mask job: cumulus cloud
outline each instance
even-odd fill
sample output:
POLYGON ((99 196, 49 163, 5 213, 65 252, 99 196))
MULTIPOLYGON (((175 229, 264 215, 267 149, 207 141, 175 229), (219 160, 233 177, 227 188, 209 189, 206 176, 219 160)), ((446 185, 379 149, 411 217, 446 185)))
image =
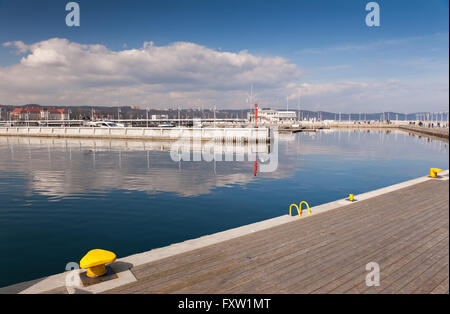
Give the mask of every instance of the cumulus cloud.
MULTIPOLYGON (((3 43, 3 46, 13 48, 24 55, 18 63, 5 67, 0 67, 0 103, 19 105, 34 103, 49 105, 135 105, 161 107, 180 105, 192 107, 217 105, 218 108, 247 108, 246 100, 251 84, 258 93, 258 103, 264 106, 285 108, 286 95, 292 100, 302 96, 302 108, 313 110, 367 112, 394 110, 400 111, 441 110, 448 105, 448 76, 414 79, 410 78, 374 79, 361 78, 331 82, 307 82, 299 66, 282 57, 264 57, 251 54, 244 50, 237 53, 211 49, 194 43, 178 42, 165 46, 157 46, 152 41, 144 42, 141 48, 113 51, 103 45, 95 44, 86 45, 59 38, 55 38, 28 45, 19 41, 3 43)), ((331 66, 321 71, 333 71, 331 66)))
POLYGON ((2 102, 18 103, 29 102, 62 102, 66 104, 97 103, 108 104, 121 102, 139 104, 167 105, 190 101, 213 101, 224 106, 241 91, 241 99, 234 99, 234 103, 244 101, 243 97, 251 84, 265 90, 276 89, 300 77, 301 71, 297 66, 280 57, 259 57, 244 51, 237 53, 216 51, 203 46, 187 42, 178 42, 165 46, 157 46, 152 42, 145 42, 141 49, 127 49, 119 51, 112 51, 102 45, 85 45, 58 38, 54 38, 27 46, 17 43, 7 43, 6 46, 22 47, 22 51, 30 51, 18 64, 0 69, 0 94, 2 102))
POLYGON ((27 45, 21 41, 15 41, 11 42, 6 42, 2 45, 5 47, 13 47, 16 49, 16 53, 21 54, 26 53, 29 49, 27 45))

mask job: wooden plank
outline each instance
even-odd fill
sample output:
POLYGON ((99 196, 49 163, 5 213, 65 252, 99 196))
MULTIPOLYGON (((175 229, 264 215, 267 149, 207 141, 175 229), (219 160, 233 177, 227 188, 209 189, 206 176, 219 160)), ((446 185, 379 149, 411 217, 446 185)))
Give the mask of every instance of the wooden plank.
POLYGON ((409 262, 400 269, 383 280, 383 286, 379 286, 382 288, 379 292, 384 294, 389 293, 395 293, 399 291, 402 287, 408 283, 414 278, 414 274, 421 273, 436 262, 436 260, 448 254, 448 243, 449 239, 447 237, 439 243, 411 261, 409 262))
MULTIPOLYGON (((327 268, 333 272, 341 268, 345 263, 339 260, 339 256, 343 256, 351 258, 358 255, 358 253, 352 255, 351 251, 355 248, 351 244, 348 250, 341 248, 337 249, 335 254, 331 256, 317 256, 316 252, 314 252, 314 258, 318 259, 318 263, 314 263, 300 260, 295 260, 295 263, 291 265, 291 267, 280 266, 279 269, 270 269, 264 274, 267 276, 273 277, 273 282, 285 289, 292 292, 305 293, 309 282, 313 282, 318 279, 310 276, 314 275, 323 275, 327 268), (298 283, 300 280, 302 284, 300 288, 298 283), (294 282, 290 286, 289 282, 294 282), (308 268, 305 270, 305 265, 308 268)), ((361 238, 358 238, 358 245, 362 246, 361 238)), ((389 239, 390 236, 388 231, 385 239, 389 239)), ((383 233, 381 229, 375 228, 383 233)), ((366 242, 370 244, 370 239, 366 242)))
MULTIPOLYGON (((433 240, 421 245, 422 246, 405 255, 391 262, 391 264, 383 268, 383 273, 385 278, 390 278, 401 270, 407 264, 423 254, 430 248, 436 245, 444 239, 448 237, 448 228, 444 229, 440 227, 440 234, 433 240)), ((369 288, 364 285, 358 292, 363 293, 376 293, 380 291, 387 284, 390 282, 383 279, 383 287, 371 287, 369 288), (367 291, 370 289, 372 291, 367 291)))
POLYGON ((47 291, 41 294, 68 294, 68 292, 66 288, 67 287, 60 287, 58 288, 57 288, 47 291))
MULTIPOLYGON (((354 279, 360 280, 365 278, 367 273, 365 269, 366 264, 373 261, 378 263, 380 265, 380 269, 383 273, 383 259, 390 255, 397 255, 401 254, 401 250, 409 246, 411 242, 417 242, 416 240, 423 236, 423 230, 419 230, 413 225, 397 234, 402 236, 402 241, 396 241, 392 238, 387 238, 386 241, 375 243, 369 248, 369 254, 356 258, 352 258, 340 261, 343 266, 334 270, 330 275, 328 271, 321 274, 325 275, 320 280, 316 280, 311 284, 308 287, 304 292, 325 293, 342 293, 355 285, 350 283, 351 286, 349 288, 349 280, 354 279)), ((435 226, 437 219, 430 219, 426 226, 431 227, 435 226)))
POLYGON ((288 269, 286 269, 286 273, 288 273, 288 275, 292 277, 292 273, 288 271, 290 270, 288 269))
POLYGON ((447 277, 435 288, 429 293, 433 294, 448 294, 449 292, 449 278, 447 273, 447 277))
MULTIPOLYGON (((441 233, 439 228, 426 234, 420 234, 424 231, 421 229, 412 235, 414 236, 418 236, 419 240, 410 242, 400 241, 399 246, 391 250, 381 257, 375 258, 380 267, 383 276, 387 276, 389 274, 386 270, 391 264, 403 258, 407 255, 413 252, 419 253, 418 249, 423 248, 423 244, 428 242, 432 243, 436 243, 445 238, 446 235, 441 233)), ((367 273, 364 268, 358 267, 339 279, 344 282, 347 277, 349 280, 342 284, 337 284, 331 283, 318 289, 315 293, 360 293, 367 288, 365 281, 365 276, 367 273)))
POLYGON ((418 281, 418 277, 414 282, 414 286, 411 288, 416 290, 411 291, 408 287, 404 287, 401 292, 406 291, 406 293, 422 294, 429 293, 435 289, 444 279, 449 277, 449 256, 447 255, 434 265, 423 273, 419 278, 423 281, 418 281), (423 279, 427 278, 429 274, 433 274, 426 280, 423 279))

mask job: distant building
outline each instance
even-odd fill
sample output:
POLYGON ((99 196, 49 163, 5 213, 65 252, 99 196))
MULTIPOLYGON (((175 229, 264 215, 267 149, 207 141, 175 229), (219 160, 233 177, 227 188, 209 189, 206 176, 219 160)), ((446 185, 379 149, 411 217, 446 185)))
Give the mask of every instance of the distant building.
MULTIPOLYGON (((290 123, 296 121, 297 121, 297 113, 294 111, 281 111, 265 108, 261 109, 258 109, 258 113, 257 118, 258 118, 258 122, 275 124, 284 123, 290 123)), ((254 121, 254 112, 248 112, 247 117, 250 121, 254 121)))
POLYGON ((67 109, 62 109, 48 108, 44 109, 36 107, 23 107, 21 108, 15 108, 11 113, 11 119, 14 120, 67 120, 70 118, 67 109))
POLYGON ((40 120, 41 118, 41 108, 33 107, 26 107, 22 108, 16 108, 12 111, 11 112, 11 119, 14 120, 40 120))
POLYGON ((70 119, 68 111, 64 109, 61 109, 49 108, 42 111, 41 110, 41 115, 42 119, 47 120, 68 120, 70 119))

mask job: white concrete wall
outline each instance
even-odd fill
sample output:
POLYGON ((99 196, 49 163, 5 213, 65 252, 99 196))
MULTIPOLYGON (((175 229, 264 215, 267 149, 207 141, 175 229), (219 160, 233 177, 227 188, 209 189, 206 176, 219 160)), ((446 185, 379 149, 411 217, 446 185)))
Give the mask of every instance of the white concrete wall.
POLYGON ((79 127, 0 127, 0 135, 9 136, 32 136, 55 137, 116 138, 124 139, 128 138, 133 139, 150 139, 171 140, 188 139, 215 140, 229 142, 267 142, 269 139, 269 130, 266 128, 260 128, 256 129, 252 128, 101 128, 79 127))

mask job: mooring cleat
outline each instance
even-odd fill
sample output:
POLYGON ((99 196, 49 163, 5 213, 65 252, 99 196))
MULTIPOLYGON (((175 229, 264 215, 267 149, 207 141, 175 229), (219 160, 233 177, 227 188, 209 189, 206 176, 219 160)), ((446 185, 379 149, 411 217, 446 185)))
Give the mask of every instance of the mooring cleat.
POLYGON ((80 261, 80 267, 87 270, 86 276, 91 277, 98 277, 106 274, 106 264, 114 262, 116 259, 116 255, 112 252, 100 249, 93 249, 86 254, 80 261))
POLYGON ((438 173, 443 172, 443 170, 438 168, 430 168, 430 172, 429 177, 434 178, 438 178, 437 172, 438 173))

